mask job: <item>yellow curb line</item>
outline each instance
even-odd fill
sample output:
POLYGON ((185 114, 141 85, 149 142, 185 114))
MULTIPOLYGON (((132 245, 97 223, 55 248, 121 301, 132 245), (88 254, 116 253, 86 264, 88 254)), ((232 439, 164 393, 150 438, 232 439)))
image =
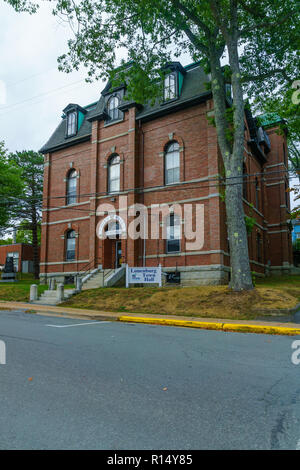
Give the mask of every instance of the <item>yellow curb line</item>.
POLYGON ((117 321, 126 322, 130 322, 163 325, 197 328, 211 330, 217 330, 233 332, 256 333, 282 335, 300 335, 300 328, 295 328, 281 327, 257 325, 241 324, 219 323, 209 322, 189 321, 170 319, 138 317, 127 316, 120 316, 117 321))

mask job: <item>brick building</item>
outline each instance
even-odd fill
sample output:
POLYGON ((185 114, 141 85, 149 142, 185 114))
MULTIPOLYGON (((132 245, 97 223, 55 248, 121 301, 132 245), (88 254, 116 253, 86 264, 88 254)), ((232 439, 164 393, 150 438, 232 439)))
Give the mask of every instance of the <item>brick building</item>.
MULTIPOLYGON (((179 272, 181 285, 219 283, 227 282, 230 275, 230 260, 225 219, 225 206, 217 179, 223 174, 223 164, 217 141, 216 131, 207 118, 213 116, 214 105, 211 92, 205 87, 209 79, 197 63, 184 67, 176 61, 169 66, 164 85, 164 97, 154 105, 141 106, 126 100, 126 88, 121 86, 113 90, 109 82, 102 92, 99 101, 84 107, 70 103, 66 108, 61 122, 41 151, 45 156, 44 191, 41 255, 41 280, 51 277, 61 279, 95 267, 110 269, 126 263, 130 266, 162 266, 164 273, 179 272), (161 234, 158 239, 135 240, 125 236, 122 227, 130 222, 130 216, 119 208, 120 197, 126 197, 128 206, 141 203, 148 208, 154 205, 165 205, 202 204, 204 209, 203 244, 199 250, 188 250, 186 237, 179 238, 178 232, 185 222, 175 214, 160 218, 160 231, 166 230, 166 240, 161 234), (112 205, 116 210, 117 217, 113 217, 109 211, 97 215, 98 206, 105 203, 112 205), (96 229, 108 232, 105 240, 96 236, 96 229), (114 231, 116 237, 109 236, 114 231)), ((248 109, 245 115, 245 148, 244 169, 246 176, 243 190, 245 213, 255 218, 255 225, 248 237, 251 269, 259 275, 288 272, 292 264, 291 237, 287 222, 290 206, 288 193, 286 137, 276 134, 279 122, 277 118, 265 119, 261 128, 248 109)))
POLYGON ((4 268, 7 256, 12 257, 14 261, 14 267, 16 272, 27 273, 34 273, 34 255, 33 246, 29 244, 23 243, 15 243, 17 244, 0 245, 0 271, 4 268))

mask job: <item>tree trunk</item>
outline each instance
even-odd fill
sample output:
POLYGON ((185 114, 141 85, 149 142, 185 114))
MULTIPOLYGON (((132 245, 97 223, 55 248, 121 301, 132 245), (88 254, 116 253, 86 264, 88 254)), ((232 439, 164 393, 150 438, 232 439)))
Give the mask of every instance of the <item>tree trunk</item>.
MULTIPOLYGON (((227 180, 225 198, 227 222, 227 231, 229 240, 231 267, 231 277, 230 286, 234 291, 249 290, 253 289, 253 285, 249 262, 248 239, 245 223, 242 196, 243 175, 241 170, 239 177, 227 180)), ((237 171, 231 170, 231 174, 234 176, 238 176, 237 171)))
POLYGON ((214 101, 214 105, 215 119, 219 145, 224 163, 226 175, 226 190, 225 197, 227 228, 230 249, 231 271, 231 276, 230 287, 235 291, 249 290, 253 288, 249 259, 248 244, 243 205, 242 198, 243 174, 244 134, 244 112, 242 88, 239 88, 240 80, 237 74, 233 86, 234 123, 233 126, 234 132, 232 143, 228 137, 228 131, 232 125, 226 118, 226 105, 225 84, 219 58, 216 53, 215 45, 210 43, 210 58, 212 78, 212 89, 214 101))

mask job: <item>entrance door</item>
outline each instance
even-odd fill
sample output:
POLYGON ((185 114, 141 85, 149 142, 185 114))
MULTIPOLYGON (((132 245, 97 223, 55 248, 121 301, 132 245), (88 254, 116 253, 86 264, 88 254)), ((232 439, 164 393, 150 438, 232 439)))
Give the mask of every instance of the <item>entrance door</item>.
POLYGON ((121 267, 121 259, 122 255, 121 244, 121 240, 116 240, 116 251, 115 264, 115 268, 117 268, 121 267))

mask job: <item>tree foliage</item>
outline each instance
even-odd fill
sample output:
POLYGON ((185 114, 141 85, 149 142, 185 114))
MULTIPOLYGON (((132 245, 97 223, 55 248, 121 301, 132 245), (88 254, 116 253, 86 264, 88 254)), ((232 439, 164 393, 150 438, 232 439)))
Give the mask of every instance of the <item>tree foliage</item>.
POLYGON ((6 228, 12 214, 12 210, 14 205, 16 201, 20 196, 22 192, 22 183, 20 177, 20 171, 8 160, 8 156, 7 152, 5 148, 4 142, 0 142, 0 232, 6 228))
POLYGON ((21 197, 14 205, 11 211, 11 218, 19 228, 24 233, 19 233, 19 238, 21 235, 26 236, 27 231, 31 232, 31 236, 28 238, 28 233, 26 238, 32 242, 34 254, 34 266, 35 276, 38 277, 39 271, 38 249, 39 243, 39 236, 41 220, 41 215, 43 191, 43 177, 44 159, 43 155, 33 151, 24 151, 9 154, 9 158, 10 164, 19 170, 23 185, 23 189, 21 197))

